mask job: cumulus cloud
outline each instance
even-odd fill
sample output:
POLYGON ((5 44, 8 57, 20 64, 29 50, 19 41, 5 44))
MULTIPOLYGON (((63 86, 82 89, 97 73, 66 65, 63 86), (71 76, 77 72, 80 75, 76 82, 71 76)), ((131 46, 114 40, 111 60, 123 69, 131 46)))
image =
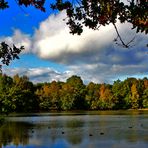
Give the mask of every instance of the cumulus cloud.
POLYGON ((39 29, 35 31, 34 40, 33 52, 37 54, 41 58, 53 60, 59 62, 66 63, 72 62, 71 59, 72 56, 78 56, 81 54, 85 54, 84 57, 88 56, 89 58, 90 53, 92 53, 97 50, 99 52, 97 53, 102 52, 102 49, 107 46, 112 42, 114 35, 115 37, 115 32, 111 30, 113 30, 113 26, 108 26, 104 32, 104 28, 100 28, 99 33, 97 32, 99 31, 93 31, 89 29, 85 28, 83 33, 81 36, 77 35, 73 35, 69 33, 69 29, 66 25, 66 23, 62 19, 66 17, 64 12, 63 12, 59 14, 55 16, 56 15, 51 15, 48 19, 41 23, 39 29))
MULTIPOLYGON (((148 65, 148 57, 147 50, 146 46, 148 38, 145 34, 137 34, 134 30, 130 30, 132 26, 128 24, 123 24, 117 23, 118 29, 124 41, 127 43, 135 36, 135 40, 131 43, 133 46, 127 49, 113 43, 113 39, 117 36, 115 30, 112 25, 107 26, 95 31, 84 27, 84 31, 81 36, 69 34, 69 29, 63 20, 66 17, 64 12, 57 15, 50 15, 47 19, 40 23, 39 28, 36 29, 32 37, 28 35, 24 34, 18 30, 15 31, 13 36, 5 38, 11 43, 22 44, 26 44, 26 52, 30 52, 36 54, 40 58, 58 63, 66 65, 69 71, 61 72, 57 72, 56 70, 49 68, 34 68, 22 69, 17 73, 22 73, 27 75, 35 82, 43 81, 60 80, 66 80, 70 76, 74 74, 81 76, 83 80, 87 82, 91 81, 98 82, 111 82, 115 79, 119 78, 123 76, 130 76, 144 74, 148 73, 147 63, 148 65)), ((18 70, 12 69, 16 72, 18 70)))
POLYGON ((127 44, 135 35, 135 41, 130 44, 136 45, 129 49, 126 49, 113 43, 113 39, 117 36, 115 30, 112 25, 107 26, 95 31, 87 28, 85 28, 81 36, 69 34, 69 30, 62 18, 66 17, 64 12, 57 15, 52 15, 47 19, 41 23, 39 28, 36 31, 34 35, 33 53, 37 54, 41 58, 55 61, 59 63, 63 63, 68 65, 80 63, 84 63, 88 64, 93 63, 105 63, 120 64, 124 65, 129 64, 137 64, 138 62, 142 62, 145 57, 146 48, 146 44, 148 37, 142 34, 138 36, 134 31, 130 31, 131 25, 127 24, 122 24, 118 23, 117 26, 123 38, 127 44))
POLYGON ((15 31, 14 29, 14 32, 12 36, 5 37, 1 37, 0 40, 1 41, 5 41, 8 45, 12 46, 14 43, 16 46, 17 47, 24 46, 25 47, 25 51, 24 49, 23 53, 28 53, 30 51, 32 43, 30 35, 22 33, 20 30, 16 29, 15 31))
POLYGON ((55 80, 56 81, 61 81, 65 82, 67 79, 68 78, 75 74, 71 71, 60 72, 54 69, 49 67, 46 68, 40 67, 36 68, 10 68, 12 69, 8 68, 5 68, 3 72, 13 77, 15 74, 19 74, 21 76, 25 75, 29 77, 31 81, 35 83, 44 82, 50 82, 55 80))

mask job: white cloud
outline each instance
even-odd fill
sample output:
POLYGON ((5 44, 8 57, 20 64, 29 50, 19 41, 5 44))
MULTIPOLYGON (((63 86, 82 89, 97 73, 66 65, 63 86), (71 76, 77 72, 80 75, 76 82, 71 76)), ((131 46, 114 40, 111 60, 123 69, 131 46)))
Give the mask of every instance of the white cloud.
POLYGON ((29 35, 23 33, 19 30, 14 30, 14 32, 13 36, 3 37, 0 38, 0 41, 5 41, 8 45, 12 46, 14 43, 16 46, 17 47, 24 46, 25 47, 25 51, 24 49, 23 53, 28 53, 31 49, 31 45, 32 45, 31 41, 32 43, 31 38, 29 35))
POLYGON ((81 76, 84 81, 87 82, 91 81, 96 82, 111 82, 115 79, 125 76, 129 76, 138 75, 141 73, 148 73, 147 63, 148 65, 148 55, 146 54, 147 50, 146 46, 148 38, 145 34, 136 34, 134 30, 129 30, 132 26, 128 24, 122 24, 117 23, 117 26, 122 37, 125 42, 128 42, 136 35, 135 41, 132 44, 136 46, 126 49, 116 45, 113 43, 113 39, 116 37, 116 33, 112 25, 107 26, 95 31, 90 29, 85 28, 81 36, 68 34, 70 33, 68 28, 63 20, 66 17, 64 12, 57 15, 52 15, 48 17, 45 21, 41 22, 39 27, 31 38, 29 35, 24 34, 18 30, 15 31, 13 36, 5 38, 11 43, 16 43, 21 45, 26 44, 27 49, 26 51, 36 54, 40 58, 66 65, 69 71, 61 72, 56 71, 56 69, 46 68, 39 68, 17 69, 12 69, 13 73, 19 73, 28 75, 34 82, 45 81, 50 81, 55 80, 64 81, 70 76, 75 74, 81 76))
POLYGON ((73 35, 69 33, 69 30, 66 24, 62 19, 66 17, 64 12, 61 13, 55 16, 53 15, 48 18, 48 19, 41 23, 39 29, 35 31, 34 40, 33 52, 38 54, 38 56, 42 58, 55 60, 60 58, 64 54, 68 55, 71 54, 78 54, 92 50, 100 50, 105 47, 103 46, 109 45, 112 41, 115 33, 114 32, 112 28, 112 26, 108 26, 105 30, 105 28, 101 28, 98 34, 98 31, 94 31, 89 29, 85 29, 81 36, 77 35, 73 35))
POLYGON ((10 76, 14 76, 15 74, 19 74, 21 76, 25 75, 29 77, 31 81, 35 83, 42 82, 50 82, 54 80, 59 81, 67 81, 65 80, 75 74, 71 71, 60 72, 54 69, 49 67, 46 68, 40 67, 36 68, 11 68, 11 69, 9 68, 5 68, 3 72, 9 75, 10 76))

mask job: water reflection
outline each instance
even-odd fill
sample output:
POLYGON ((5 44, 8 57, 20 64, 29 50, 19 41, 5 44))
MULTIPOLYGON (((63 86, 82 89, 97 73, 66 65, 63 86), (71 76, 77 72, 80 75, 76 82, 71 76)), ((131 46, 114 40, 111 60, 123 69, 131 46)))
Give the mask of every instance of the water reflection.
POLYGON ((1 127, 0 128, 0 147, 2 147, 2 145, 7 146, 5 145, 10 145, 12 143, 17 146, 18 145, 22 144, 23 145, 27 145, 29 142, 29 130, 31 126, 31 124, 22 122, 7 122, 1 127))
POLYGON ((15 145, 19 148, 25 147, 26 148, 38 147, 39 148, 83 148, 81 147, 90 148, 96 148, 101 147, 106 148, 111 147, 116 148, 114 147, 127 148, 146 148, 148 144, 148 114, 125 114, 121 115, 115 114, 117 115, 111 114, 107 115, 106 113, 92 114, 92 112, 87 114, 75 114, 69 115, 63 114, 50 116, 45 114, 46 115, 37 116, 9 117, 7 122, 2 126, 0 128, 0 148, 8 147, 13 148, 15 145))

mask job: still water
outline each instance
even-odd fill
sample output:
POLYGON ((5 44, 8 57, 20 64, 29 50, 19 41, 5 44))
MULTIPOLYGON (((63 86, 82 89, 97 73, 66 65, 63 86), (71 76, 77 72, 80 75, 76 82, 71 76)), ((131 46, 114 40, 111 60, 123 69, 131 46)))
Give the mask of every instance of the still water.
POLYGON ((96 112, 69 112, 51 113, 29 114, 24 114, 12 115, 6 118, 6 123, 0 127, 0 148, 148 148, 148 111, 100 111, 96 112))

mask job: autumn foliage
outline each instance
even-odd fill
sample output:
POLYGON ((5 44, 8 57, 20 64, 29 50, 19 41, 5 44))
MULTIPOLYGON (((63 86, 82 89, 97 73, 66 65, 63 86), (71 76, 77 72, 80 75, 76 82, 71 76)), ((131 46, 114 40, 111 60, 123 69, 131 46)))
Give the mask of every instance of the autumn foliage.
POLYGON ((29 112, 50 111, 55 110, 59 111, 64 110, 108 110, 127 109, 131 109, 148 108, 148 78, 139 79, 133 78, 128 78, 124 81, 116 80, 112 85, 103 83, 104 84, 96 84, 92 82, 86 85, 83 83, 82 79, 78 76, 73 76, 68 78, 66 82, 58 82, 54 81, 50 82, 34 84, 29 81, 28 77, 24 76, 20 77, 19 75, 15 75, 13 78, 8 76, 4 74, 0 76, 0 113, 23 112, 29 112))

